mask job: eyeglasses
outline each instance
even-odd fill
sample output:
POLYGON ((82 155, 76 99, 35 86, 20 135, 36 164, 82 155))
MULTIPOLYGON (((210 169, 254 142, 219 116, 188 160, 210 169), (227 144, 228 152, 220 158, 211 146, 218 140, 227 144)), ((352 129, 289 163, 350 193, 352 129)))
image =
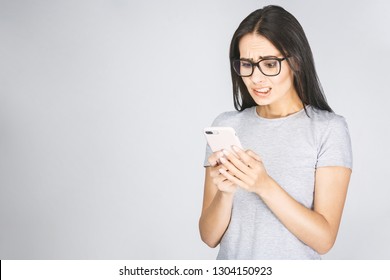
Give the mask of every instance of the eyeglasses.
POLYGON ((252 75, 254 71, 255 66, 266 76, 276 76, 280 73, 281 69, 281 62, 288 57, 281 58, 271 57, 269 58, 265 58, 255 63, 247 59, 239 59, 233 60, 232 65, 234 70, 239 76, 244 77, 248 77, 252 75))

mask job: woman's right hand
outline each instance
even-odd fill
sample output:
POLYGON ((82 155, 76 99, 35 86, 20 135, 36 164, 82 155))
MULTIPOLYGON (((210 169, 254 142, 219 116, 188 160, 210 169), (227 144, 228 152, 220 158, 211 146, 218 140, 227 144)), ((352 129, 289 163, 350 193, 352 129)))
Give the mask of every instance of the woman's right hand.
POLYGON ((212 154, 208 159, 210 166, 207 167, 205 171, 205 179, 203 203, 201 216, 199 220, 199 227, 202 240, 209 246, 213 248, 217 246, 219 243, 230 222, 234 195, 237 188, 237 186, 232 184, 232 183, 219 173, 219 169, 227 170, 221 163, 220 158, 224 157, 224 153, 220 151, 212 154))
POLYGON ((210 165, 210 174, 213 184, 222 192, 226 194, 232 194, 236 191, 237 187, 238 186, 234 184, 230 181, 226 179, 226 177, 221 174, 219 170, 222 169, 220 168, 227 170, 225 171, 229 171, 222 165, 220 159, 225 156, 224 155, 222 151, 217 151, 219 152, 214 152, 208 159, 208 161, 210 165))

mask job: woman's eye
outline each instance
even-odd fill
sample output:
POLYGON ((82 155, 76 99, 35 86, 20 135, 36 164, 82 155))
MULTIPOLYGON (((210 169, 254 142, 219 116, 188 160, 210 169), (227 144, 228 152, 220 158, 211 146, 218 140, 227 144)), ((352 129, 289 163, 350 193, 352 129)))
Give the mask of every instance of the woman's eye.
POLYGON ((267 68, 276 68, 277 66, 277 61, 275 60, 270 60, 268 61, 263 61, 262 64, 263 65, 267 68))
POLYGON ((241 65, 241 67, 246 68, 251 68, 252 67, 251 63, 247 62, 243 62, 242 60, 241 65))

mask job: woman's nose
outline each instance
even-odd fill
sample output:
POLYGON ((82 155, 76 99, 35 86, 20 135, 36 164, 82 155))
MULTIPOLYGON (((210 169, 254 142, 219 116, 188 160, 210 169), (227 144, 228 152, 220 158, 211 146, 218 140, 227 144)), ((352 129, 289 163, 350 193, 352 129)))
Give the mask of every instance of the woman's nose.
POLYGON ((258 67, 255 67, 255 68, 251 76, 251 80, 254 84, 258 84, 264 81, 264 80, 266 76, 260 71, 258 67))

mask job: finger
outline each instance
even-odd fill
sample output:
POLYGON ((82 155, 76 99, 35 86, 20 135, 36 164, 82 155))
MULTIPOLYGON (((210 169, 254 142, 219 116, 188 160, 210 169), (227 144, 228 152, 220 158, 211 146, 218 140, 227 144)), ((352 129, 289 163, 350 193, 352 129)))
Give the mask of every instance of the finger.
POLYGON ((234 192, 237 187, 237 185, 236 185, 228 180, 228 179, 224 178, 226 179, 217 186, 220 191, 225 192, 234 192))
MULTIPOLYGON (((243 163, 248 166, 253 167, 256 163, 257 160, 253 157, 249 155, 243 150, 236 146, 233 146, 233 149, 237 154, 243 163)), ((252 154, 255 154, 253 151, 252 154)))
POLYGON ((218 169, 221 168, 220 166, 218 167, 211 167, 210 171, 210 175, 212 178, 217 177, 220 173, 218 169))
MULTIPOLYGON (((234 183, 229 180, 223 175, 220 173, 219 172, 219 176, 215 177, 213 181, 216 186, 221 190, 223 190, 227 188, 235 185, 234 183)), ((223 169, 225 171, 223 172, 229 173, 228 171, 223 169)))
POLYGON ((212 168, 213 167, 214 167, 218 165, 218 159, 214 156, 213 155, 208 158, 208 162, 212 168))
POLYGON ((222 186, 224 183, 226 186, 227 182, 225 181, 229 181, 223 176, 221 175, 217 177, 215 181, 215 185, 218 187, 222 186))
POLYGON ((219 152, 216 152, 212 154, 211 155, 208 159, 209 164, 213 167, 214 167, 221 163, 220 162, 219 160, 223 155, 222 151, 217 151, 219 152))
POLYGON ((221 162, 223 167, 224 167, 225 171, 228 171, 234 175, 238 177, 243 177, 245 174, 231 162, 227 159, 225 158, 221 158, 221 162))
MULTIPOLYGON (((225 158, 221 158, 221 161, 224 167, 225 167, 224 171, 227 171, 232 175, 239 178, 243 181, 247 181, 248 180, 248 176, 243 172, 239 169, 233 164, 226 159, 225 158)), ((242 165, 243 165, 241 161, 237 159, 236 160, 242 165)), ((247 167, 243 166, 246 168, 249 168, 247 167)))
POLYGON ((221 177, 223 177, 223 178, 217 186, 220 187, 228 187, 233 185, 235 184, 227 179, 227 178, 221 175, 221 177))
POLYGON ((221 165, 219 165, 215 167, 211 167, 210 172, 211 177, 214 177, 212 178, 219 176, 221 174, 219 170, 219 169, 223 168, 227 168, 221 165))
POLYGON ((244 182, 238 178, 232 175, 228 172, 223 169, 220 169, 221 174, 227 179, 231 182, 245 189, 248 189, 248 185, 244 182))
MULTIPOLYGON (((236 167, 242 172, 245 174, 249 174, 250 172, 250 168, 249 170, 248 164, 245 163, 239 158, 232 153, 226 150, 223 150, 223 152, 226 158, 236 167)), ((229 167, 228 169, 230 170, 229 167)))

